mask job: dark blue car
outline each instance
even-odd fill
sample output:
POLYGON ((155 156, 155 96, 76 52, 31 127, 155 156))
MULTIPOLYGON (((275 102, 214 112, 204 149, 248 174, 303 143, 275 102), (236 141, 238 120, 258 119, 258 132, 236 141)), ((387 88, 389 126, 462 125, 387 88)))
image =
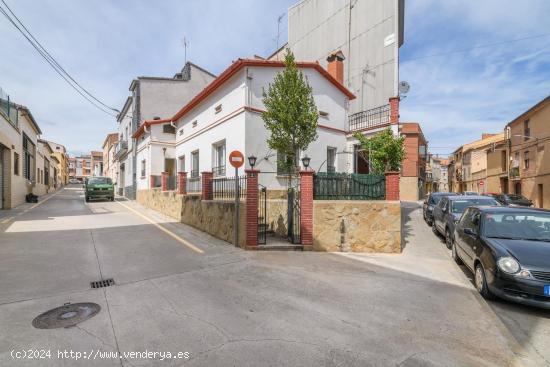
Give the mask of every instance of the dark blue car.
POLYGON ((456 195, 443 197, 433 209, 433 220, 432 229, 434 233, 444 235, 447 248, 451 249, 452 240, 452 236, 454 232, 455 225, 458 221, 466 209, 471 206, 482 205, 487 206, 500 205, 495 199, 485 196, 474 196, 456 195))

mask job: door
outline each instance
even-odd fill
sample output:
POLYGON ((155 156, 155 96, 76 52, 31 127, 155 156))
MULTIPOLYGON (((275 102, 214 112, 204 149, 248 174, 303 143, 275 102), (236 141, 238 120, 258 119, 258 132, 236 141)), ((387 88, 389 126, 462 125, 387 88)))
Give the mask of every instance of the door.
POLYGON ((544 199, 543 192, 543 184, 538 184, 538 195, 537 193, 538 199, 538 208, 543 208, 544 206, 543 197, 544 199))
POLYGON ((473 208, 469 208, 462 217, 456 228, 455 235, 455 243, 458 254, 466 265, 471 269, 473 269, 477 240, 477 235, 479 232, 479 212, 473 208))
POLYGON ((434 210, 434 223, 436 227, 440 233, 444 233, 445 229, 445 217, 449 207, 449 201, 446 197, 441 199, 438 205, 434 210), (436 210, 437 208, 437 212, 436 214, 436 210))

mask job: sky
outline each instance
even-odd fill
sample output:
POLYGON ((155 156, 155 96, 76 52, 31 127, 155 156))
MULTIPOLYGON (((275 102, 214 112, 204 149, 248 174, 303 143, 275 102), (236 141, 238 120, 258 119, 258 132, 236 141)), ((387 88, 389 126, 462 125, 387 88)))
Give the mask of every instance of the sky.
MULTIPOLYGON (((550 94, 550 2, 546 0, 406 0, 405 42, 400 51, 400 79, 409 82, 411 89, 401 103, 401 120, 420 122, 432 153, 447 154, 463 144, 479 138, 483 132, 499 132, 512 119, 550 94), (546 33, 547 36, 520 41, 500 43, 546 33), (466 52, 453 52, 478 47, 466 52)), ((218 75, 235 59, 256 54, 266 56, 277 47, 277 19, 297 0, 148 0, 40 0, 4 0, 33 34, 77 81, 107 104, 120 110, 129 93, 129 85, 136 76, 173 76, 184 64, 183 37, 189 40, 187 59, 218 75)), ((0 14, 0 87, 16 102, 28 106, 42 129, 44 138, 64 144, 73 155, 100 149, 107 133, 117 131, 116 119, 96 109, 67 85, 12 26, 0 14)), ((287 17, 282 20, 279 45, 287 39, 287 17)))

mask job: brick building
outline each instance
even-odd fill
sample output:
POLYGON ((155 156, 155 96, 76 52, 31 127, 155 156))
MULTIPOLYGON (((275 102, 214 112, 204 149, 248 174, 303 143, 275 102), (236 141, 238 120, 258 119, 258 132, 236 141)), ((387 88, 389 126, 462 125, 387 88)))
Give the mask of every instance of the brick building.
POLYGON ((421 128, 419 123, 407 122, 409 123, 400 123, 400 135, 404 137, 405 158, 402 166, 400 184, 400 196, 401 200, 409 200, 413 201, 422 199, 425 195, 426 172, 427 158, 427 142, 421 128))

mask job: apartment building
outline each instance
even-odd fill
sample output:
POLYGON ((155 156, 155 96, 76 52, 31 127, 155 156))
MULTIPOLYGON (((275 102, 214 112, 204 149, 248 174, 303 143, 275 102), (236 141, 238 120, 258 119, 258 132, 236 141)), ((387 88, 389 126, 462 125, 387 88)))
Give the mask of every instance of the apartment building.
MULTIPOLYGON (((137 143, 137 159, 140 164, 140 174, 138 180, 138 190, 151 188, 151 176, 160 175, 163 171, 172 174, 177 171, 188 172, 189 180, 197 179, 202 171, 213 172, 214 178, 233 175, 228 166, 228 152, 239 150, 246 156, 258 156, 256 168, 265 173, 260 176, 260 183, 271 190, 286 189, 288 178, 278 163, 283 160, 278 153, 265 146, 270 133, 265 128, 261 115, 265 110, 262 93, 284 67, 283 61, 253 59, 238 59, 200 93, 170 118, 145 121, 133 136, 137 143)), ((299 153, 311 158, 310 167, 317 171, 336 171, 347 172, 353 169, 347 155, 335 153, 345 151, 347 130, 347 105, 355 96, 338 81, 337 77, 314 62, 297 62, 298 67, 307 79, 320 115, 318 125, 318 139, 310 144, 307 150, 299 153)), ((245 167, 250 168, 247 161, 245 167)))
POLYGON ((55 158, 53 159, 58 161, 57 172, 56 178, 58 185, 63 186, 67 184, 69 179, 68 164, 68 157, 67 152, 65 146, 55 142, 51 141, 47 141, 53 153, 52 154, 55 158))
MULTIPOLYGON (((136 148, 132 136, 138 128, 142 126, 144 121, 167 116, 173 116, 183 104, 187 103, 213 80, 215 76, 202 68, 188 61, 183 68, 171 78, 159 77, 148 77, 144 76, 138 77, 132 81, 129 88, 131 95, 127 99, 120 113, 117 117, 119 138, 114 153, 116 164, 118 194, 134 199, 137 186, 137 175, 136 148)), ((168 148, 165 144, 156 140, 153 144, 168 148)))
POLYGON ((118 133, 112 133, 107 135, 102 146, 103 152, 103 171, 101 175, 103 176, 110 177, 115 183, 117 178, 116 171, 116 166, 114 157, 114 153, 115 147, 118 141, 118 133))
POLYGON ((40 196, 55 191, 57 188, 58 170, 59 162, 57 158, 53 155, 53 151, 47 141, 40 139, 37 140, 36 165, 36 179, 35 186, 33 190, 33 194, 40 196))
POLYGON ((438 186, 438 191, 441 192, 448 192, 450 191, 449 180, 449 167, 450 163, 449 159, 441 159, 439 160, 440 172, 440 176, 438 186))
POLYGON ((90 177, 92 174, 92 155, 82 155, 75 157, 69 158, 69 163, 70 171, 74 173, 70 178, 74 178, 82 181, 86 178, 90 177), (71 170, 71 168, 74 164, 74 169, 71 170))
POLYGON ((480 139, 462 146, 457 149, 453 155, 453 164, 456 174, 452 183, 453 191, 458 192, 468 191, 482 193, 493 193, 502 191, 500 179, 502 164, 502 151, 501 147, 504 141, 504 133, 492 134, 484 133, 480 139))
POLYGON ((505 130, 507 143, 509 151, 509 167, 507 185, 508 192, 522 195, 533 201, 537 207, 550 208, 550 96, 548 96, 507 124, 505 130))
POLYGON ((91 159, 92 157, 91 164, 91 176, 102 176, 103 174, 103 151, 91 151, 91 159))
POLYGON ((25 202, 25 196, 33 191, 36 185, 38 135, 40 135, 41 131, 31 112, 27 107, 12 102, 7 94, 0 89, 0 209, 10 209, 25 202))

